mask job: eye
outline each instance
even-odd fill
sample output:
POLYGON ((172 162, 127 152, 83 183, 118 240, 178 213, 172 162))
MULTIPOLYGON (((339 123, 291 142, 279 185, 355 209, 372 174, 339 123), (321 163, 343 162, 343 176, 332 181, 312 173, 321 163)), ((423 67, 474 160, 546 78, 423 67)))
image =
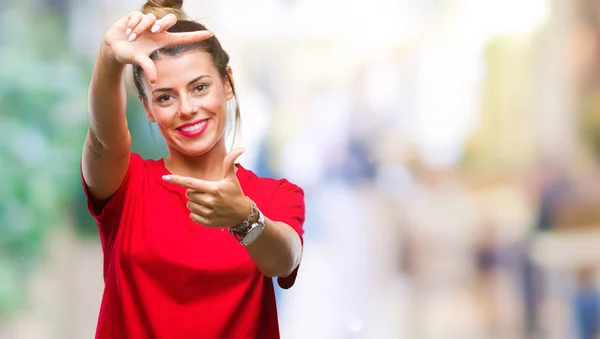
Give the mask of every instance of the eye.
POLYGON ((204 92, 207 88, 208 86, 205 84, 200 84, 195 87, 194 88, 194 92, 200 93, 204 92))
POLYGON ((172 98, 172 96, 167 94, 166 95, 162 95, 157 98, 156 100, 157 102, 162 104, 167 102, 171 100, 172 98))

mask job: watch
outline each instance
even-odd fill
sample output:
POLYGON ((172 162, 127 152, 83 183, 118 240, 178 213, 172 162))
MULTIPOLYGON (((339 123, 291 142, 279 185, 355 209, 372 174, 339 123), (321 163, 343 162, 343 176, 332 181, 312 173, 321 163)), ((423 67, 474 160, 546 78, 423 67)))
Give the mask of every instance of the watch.
POLYGON ((247 217, 239 224, 235 226, 230 228, 230 233, 232 233, 235 237, 243 246, 247 246, 251 244, 257 240, 262 234, 264 230, 264 216, 257 207, 255 203, 251 199, 250 201, 252 205, 251 211, 247 217))

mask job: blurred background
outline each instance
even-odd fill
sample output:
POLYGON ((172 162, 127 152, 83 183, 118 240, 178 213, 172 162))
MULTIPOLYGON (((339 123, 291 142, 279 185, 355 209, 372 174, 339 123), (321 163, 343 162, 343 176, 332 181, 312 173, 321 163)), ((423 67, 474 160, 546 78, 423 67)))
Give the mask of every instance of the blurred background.
MULTIPOLYGON (((597 268, 600 261, 600 4, 598 0, 255 0, 187 0, 183 9, 215 31, 230 54, 243 118, 241 145, 248 149, 240 161, 261 176, 284 177, 306 189, 307 216, 304 258, 296 285, 290 291, 277 291, 282 338, 365 339, 470 339, 597 338, 600 315, 600 297, 597 268)), ((115 20, 144 2, 127 0, 0 0, 0 339, 76 339, 93 337, 103 288, 101 250, 96 227, 86 210, 79 173, 80 155, 87 127, 86 98, 93 62, 104 32, 115 20)), ((154 159, 166 155, 160 132, 147 121, 135 94, 131 90, 128 113, 135 151, 154 159)))

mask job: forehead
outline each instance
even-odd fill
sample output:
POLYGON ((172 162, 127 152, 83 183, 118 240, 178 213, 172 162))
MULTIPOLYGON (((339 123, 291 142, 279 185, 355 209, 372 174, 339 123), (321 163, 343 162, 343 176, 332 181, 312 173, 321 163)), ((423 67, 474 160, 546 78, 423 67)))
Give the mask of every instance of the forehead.
POLYGON ((218 73, 213 64, 210 54, 200 51, 189 51, 175 57, 167 56, 162 56, 154 61, 157 72, 157 81, 156 86, 168 85, 168 87, 174 86, 180 83, 187 84, 187 82, 201 75, 209 75, 214 76, 218 73))

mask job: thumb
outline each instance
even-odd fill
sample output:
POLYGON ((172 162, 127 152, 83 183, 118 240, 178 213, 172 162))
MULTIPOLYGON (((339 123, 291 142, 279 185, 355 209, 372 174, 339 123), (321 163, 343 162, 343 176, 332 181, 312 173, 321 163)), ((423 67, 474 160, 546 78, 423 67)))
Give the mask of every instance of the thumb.
POLYGON ((157 77, 157 73, 154 62, 148 57, 137 54, 133 57, 132 62, 140 66, 145 74, 150 84, 153 85, 156 83, 157 77))
POLYGON ((223 169, 224 173, 223 178, 234 177, 235 177, 235 160, 246 150, 243 148, 235 148, 229 153, 225 156, 223 163, 223 169))

